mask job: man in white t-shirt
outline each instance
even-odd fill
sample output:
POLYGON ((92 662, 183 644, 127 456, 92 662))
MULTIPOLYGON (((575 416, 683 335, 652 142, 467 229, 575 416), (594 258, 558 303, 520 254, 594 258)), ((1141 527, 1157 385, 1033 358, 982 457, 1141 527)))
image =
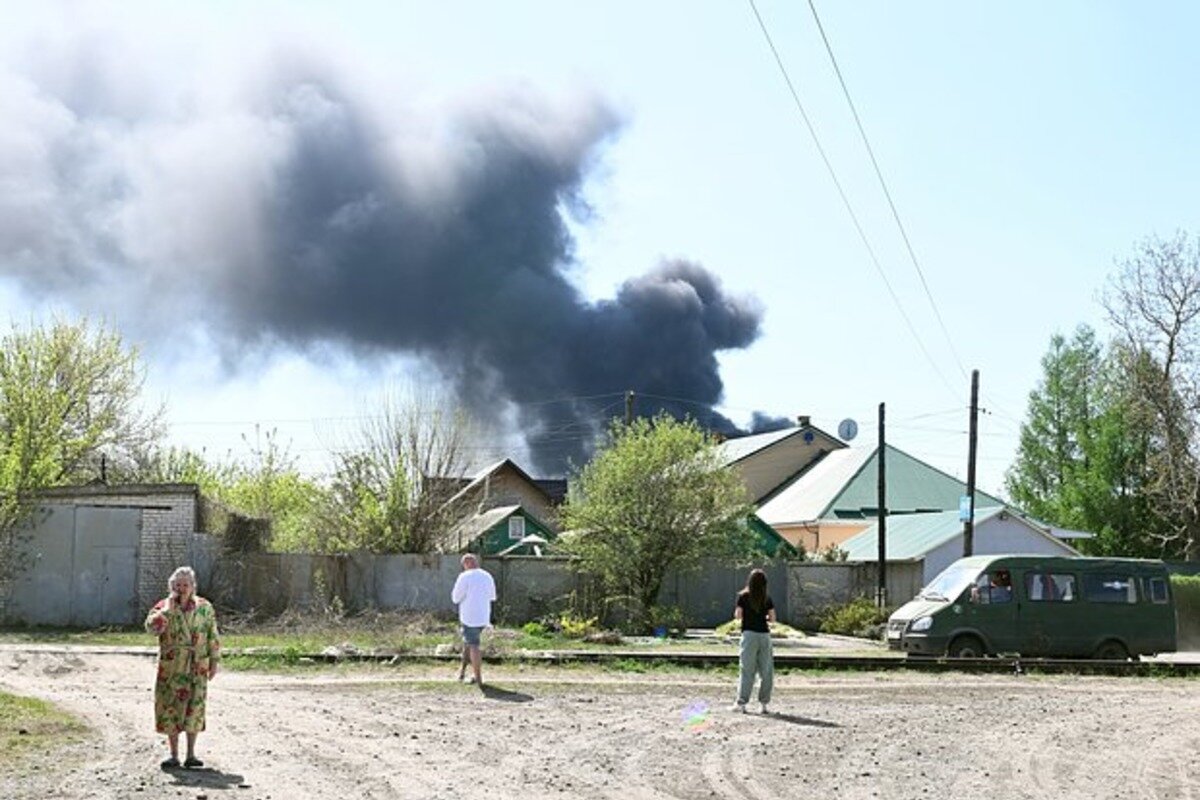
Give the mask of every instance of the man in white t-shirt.
POLYGON ((458 607, 464 645, 459 680, 463 680, 468 662, 473 666, 473 684, 482 685, 481 670, 481 635, 484 628, 490 625, 491 603, 496 600, 495 584, 491 575, 479 567, 476 554, 463 554, 461 561, 462 571, 457 578, 452 591, 452 600, 458 607))

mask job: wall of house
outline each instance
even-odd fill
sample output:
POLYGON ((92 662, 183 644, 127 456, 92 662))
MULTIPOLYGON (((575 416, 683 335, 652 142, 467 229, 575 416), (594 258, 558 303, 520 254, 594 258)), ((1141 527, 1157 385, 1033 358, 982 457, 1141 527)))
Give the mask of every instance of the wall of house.
POLYGON ((793 545, 803 546, 806 553, 814 554, 826 549, 833 545, 839 545, 872 525, 872 520, 848 522, 832 522, 824 519, 823 521, 796 525, 775 525, 776 530, 793 545))
POLYGON ((836 449, 839 446, 817 433, 811 443, 804 442, 802 432, 782 440, 737 462, 733 466, 746 486, 751 499, 757 504, 768 494, 772 492, 823 453, 836 449))
POLYGON ((549 540, 553 539, 556 535, 554 531, 540 524, 534 519, 525 516, 518 511, 511 516, 493 526, 473 542, 470 548, 481 554, 488 555, 498 553, 515 544, 520 539, 511 539, 509 532, 509 519, 516 517, 525 517, 525 535, 536 535, 549 540))
POLYGON ((504 469, 491 476, 470 492, 460 502, 461 506, 472 513, 506 505, 521 505, 530 513, 542 520, 547 525, 556 528, 556 513, 540 489, 531 485, 509 469, 504 469))
MULTIPOLYGON (((973 536, 973 551, 975 555, 1016 554, 1074 556, 1079 554, 1066 543, 1042 535, 1006 512, 983 521, 975 528, 973 536)), ((924 560, 923 579, 926 584, 963 555, 963 538, 960 534, 926 554, 924 560)))

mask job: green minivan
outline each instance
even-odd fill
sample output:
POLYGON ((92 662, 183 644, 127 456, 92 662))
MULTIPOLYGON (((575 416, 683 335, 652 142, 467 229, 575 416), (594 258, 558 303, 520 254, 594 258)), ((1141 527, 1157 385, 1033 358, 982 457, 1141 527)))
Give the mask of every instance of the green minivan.
POLYGON ((939 574, 919 595, 892 614, 887 625, 888 646, 914 656, 980 657, 995 654, 1017 654, 1033 657, 1086 657, 1117 660, 1172 651, 1176 649, 1176 619, 1169 577, 1162 561, 1135 559, 999 555, 963 557, 939 574))

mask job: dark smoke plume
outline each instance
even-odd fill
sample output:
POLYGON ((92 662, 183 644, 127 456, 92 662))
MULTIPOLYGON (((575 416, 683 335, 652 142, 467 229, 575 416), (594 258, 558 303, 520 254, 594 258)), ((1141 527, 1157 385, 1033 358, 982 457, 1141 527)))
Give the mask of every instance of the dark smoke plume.
POLYGON ((750 425, 750 433, 754 434, 772 432, 789 428, 795 427, 796 423, 793 419, 786 417, 774 416, 761 412, 757 411, 753 413, 750 425))
POLYGON ((570 106, 517 96, 496 96, 451 110, 420 113, 356 93, 338 70, 310 60, 278 58, 251 81, 205 102, 181 89, 177 97, 121 85, 100 65, 0 73, 0 107, 11 135, 0 140, 0 185, 18 188, 0 196, 0 272, 34 295, 58 298, 158 331, 193 319, 233 354, 252 348, 287 347, 302 351, 332 344, 360 355, 414 353, 437 368, 470 407, 493 420, 514 406, 535 463, 543 471, 560 472, 570 458, 580 463, 608 417, 623 414, 621 391, 634 389, 640 415, 666 410, 730 435, 738 428, 709 407, 723 396, 716 352, 750 345, 758 335, 762 309, 753 299, 728 296, 712 273, 688 260, 667 261, 622 285, 614 299, 590 304, 567 277, 575 259, 566 217, 587 218, 581 189, 605 141, 617 133, 621 120, 607 104, 589 96, 570 106))

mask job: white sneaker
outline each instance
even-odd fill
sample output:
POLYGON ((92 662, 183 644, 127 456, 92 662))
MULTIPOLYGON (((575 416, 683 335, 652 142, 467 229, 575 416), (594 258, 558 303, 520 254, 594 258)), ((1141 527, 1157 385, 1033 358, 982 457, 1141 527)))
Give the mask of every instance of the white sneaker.
POLYGON ((746 704, 742 703, 737 703, 730 709, 735 713, 740 713, 744 714, 747 713, 747 709, 746 704))
POLYGON ((770 715, 769 707, 767 703, 761 703, 761 713, 764 715, 770 715))

